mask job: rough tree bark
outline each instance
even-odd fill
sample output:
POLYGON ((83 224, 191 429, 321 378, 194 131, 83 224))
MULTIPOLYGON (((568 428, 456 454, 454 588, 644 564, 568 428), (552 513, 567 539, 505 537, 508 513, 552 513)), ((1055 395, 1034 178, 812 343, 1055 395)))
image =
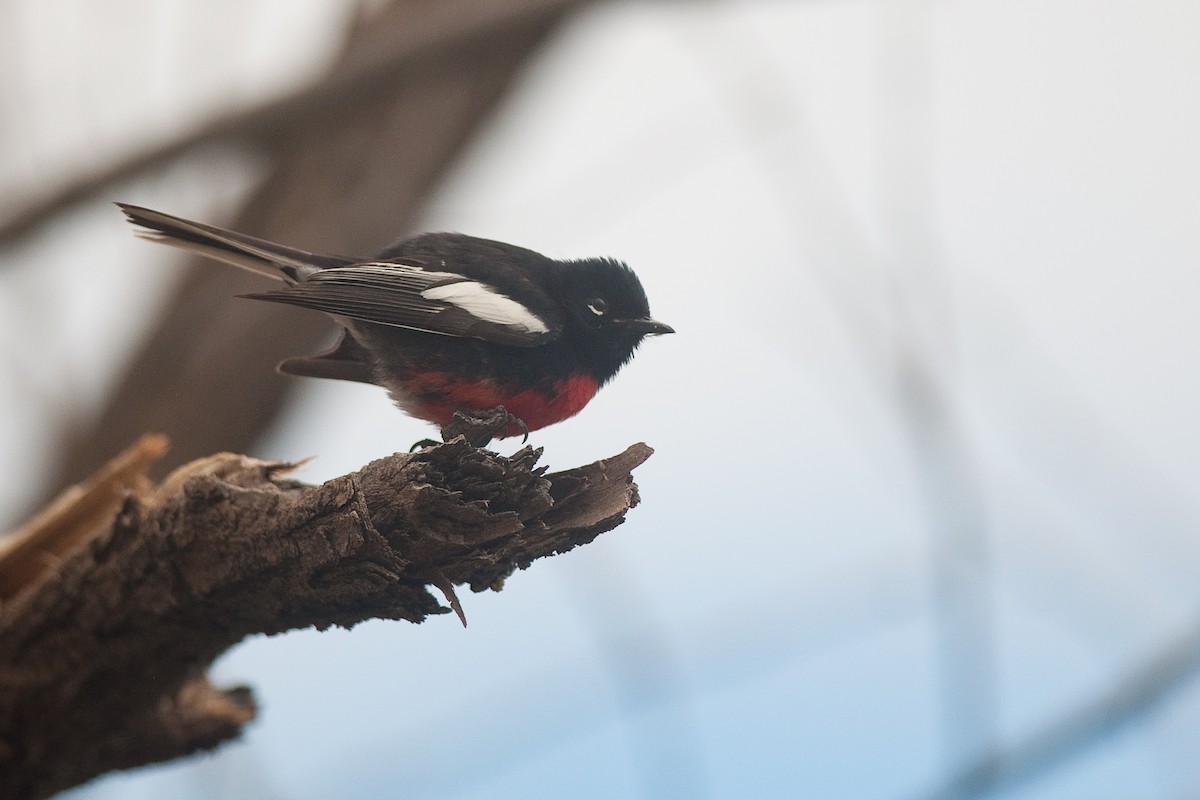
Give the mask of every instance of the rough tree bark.
MULTIPOLYGON (((427 589, 437 586, 460 612, 452 585, 499 590, 506 576, 542 557, 567 551, 620 524, 639 498, 630 472, 653 452, 641 443, 610 459, 551 475, 535 465, 541 452, 527 447, 508 458, 476 447, 461 437, 413 454, 396 454, 317 487, 287 479, 289 466, 224 453, 183 466, 156 488, 137 488, 123 475, 127 488, 115 514, 6 601, 0 612, 0 797, 41 798, 111 770, 177 758, 236 737, 256 713, 249 688, 218 689, 209 683, 204 672, 216 657, 248 635, 309 627, 350 626, 372 617, 420 622, 429 615, 448 612, 427 589)), ((93 509, 96 501, 83 491, 80 502, 93 509)), ((105 497, 104 487, 91 486, 93 496, 105 497)), ((42 518, 39 530, 56 528, 42 518)))

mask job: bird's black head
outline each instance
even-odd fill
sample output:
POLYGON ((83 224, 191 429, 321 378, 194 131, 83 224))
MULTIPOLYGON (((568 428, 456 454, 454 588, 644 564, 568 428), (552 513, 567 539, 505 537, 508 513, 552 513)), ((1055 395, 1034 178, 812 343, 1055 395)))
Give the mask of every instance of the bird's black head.
POLYGON ((612 378, 632 357, 636 348, 647 335, 673 333, 673 328, 651 318, 647 297, 637 276, 627 265, 613 259, 593 258, 578 261, 560 262, 560 267, 557 298, 563 303, 566 314, 565 334, 585 357, 592 374, 602 385, 612 378))

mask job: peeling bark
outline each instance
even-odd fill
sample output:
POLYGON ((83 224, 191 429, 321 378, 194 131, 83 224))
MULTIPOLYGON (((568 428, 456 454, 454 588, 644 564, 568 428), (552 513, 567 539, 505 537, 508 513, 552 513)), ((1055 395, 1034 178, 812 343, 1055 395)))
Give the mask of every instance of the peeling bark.
POLYGON ((467 585, 474 591, 499 590, 508 575, 540 558, 572 549, 619 525, 639 498, 630 472, 649 457, 652 449, 641 443, 610 459, 555 474, 535 465, 542 451, 526 447, 507 458, 457 439, 410 454, 396 454, 317 487, 286 478, 290 465, 225 454, 187 464, 153 490, 129 490, 114 519, 9 599, 0 611, 0 796, 38 799, 108 771, 171 759, 212 747, 237 735, 256 712, 249 688, 218 689, 207 682, 205 671, 216 657, 248 635, 310 627, 351 626, 370 618, 421 620, 446 611, 427 586, 467 585))

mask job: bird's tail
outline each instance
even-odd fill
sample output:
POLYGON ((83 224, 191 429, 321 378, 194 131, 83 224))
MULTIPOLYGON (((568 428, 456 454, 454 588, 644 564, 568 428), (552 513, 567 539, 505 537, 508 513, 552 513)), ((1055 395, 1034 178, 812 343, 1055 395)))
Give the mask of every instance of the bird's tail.
POLYGON ((116 203, 131 222, 145 229, 138 234, 149 240, 167 244, 292 284, 299 282, 321 269, 350 265, 358 260, 347 257, 315 254, 284 246, 236 232, 192 221, 142 207, 121 203, 116 203))

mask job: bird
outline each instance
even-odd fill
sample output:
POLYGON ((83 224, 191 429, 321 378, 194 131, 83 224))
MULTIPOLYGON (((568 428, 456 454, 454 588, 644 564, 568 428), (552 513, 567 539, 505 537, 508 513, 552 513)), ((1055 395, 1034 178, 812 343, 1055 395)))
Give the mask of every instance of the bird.
POLYGON ((135 205, 116 203, 143 238, 173 246, 274 279, 282 286, 242 297, 321 311, 343 328, 335 346, 321 353, 284 359, 276 369, 287 375, 347 380, 383 386, 401 411, 441 427, 449 424, 457 411, 474 416, 501 406, 508 415, 496 438, 527 434, 577 415, 630 360, 645 337, 674 333, 673 327, 651 318, 647 296, 636 274, 626 263, 605 257, 560 261, 519 246, 458 233, 425 233, 400 239, 368 259, 313 253, 135 205))

